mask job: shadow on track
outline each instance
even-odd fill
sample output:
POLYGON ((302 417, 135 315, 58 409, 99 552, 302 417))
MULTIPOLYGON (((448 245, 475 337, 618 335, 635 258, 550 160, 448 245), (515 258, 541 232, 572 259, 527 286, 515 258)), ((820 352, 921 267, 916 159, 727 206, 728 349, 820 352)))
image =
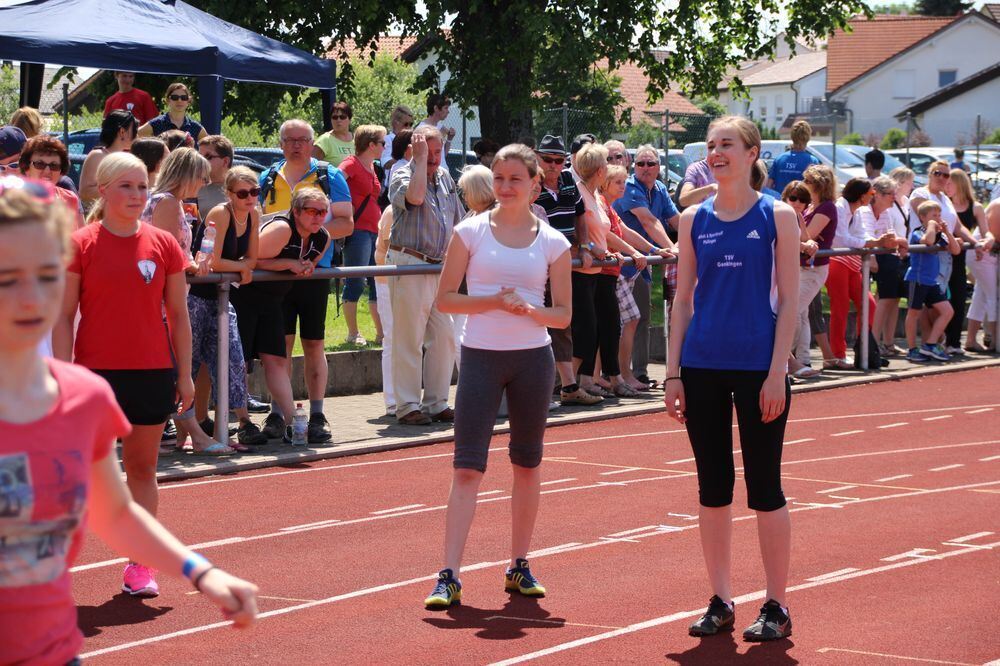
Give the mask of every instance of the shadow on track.
POLYGON ((121 592, 99 606, 78 606, 78 625, 86 638, 102 634, 102 629, 106 627, 132 625, 148 622, 173 610, 173 607, 165 606, 158 607, 147 605, 143 600, 121 592))
POLYGON ((742 654, 738 652, 738 646, 733 631, 722 634, 702 638, 692 647, 682 653, 669 653, 664 656, 668 662, 686 666, 700 666, 706 664, 735 664, 777 666, 794 666, 800 662, 786 653, 794 647, 794 643, 789 639, 753 644, 742 654))
POLYGON ((552 617, 550 613, 539 605, 539 600, 513 594, 501 609, 483 609, 465 605, 450 606, 444 613, 445 617, 424 617, 424 622, 441 629, 480 629, 475 633, 476 637, 488 640, 507 640, 521 638, 527 636, 526 629, 550 629, 563 627, 566 622, 565 618, 552 617))

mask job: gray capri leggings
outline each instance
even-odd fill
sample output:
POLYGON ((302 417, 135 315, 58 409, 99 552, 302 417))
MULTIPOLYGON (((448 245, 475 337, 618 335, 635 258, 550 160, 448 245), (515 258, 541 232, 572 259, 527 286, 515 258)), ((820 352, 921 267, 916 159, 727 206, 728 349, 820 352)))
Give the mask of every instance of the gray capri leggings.
POLYGON ((528 468, 538 467, 542 459, 543 441, 555 372, 554 360, 551 345, 532 349, 501 351, 462 347, 455 410, 455 450, 453 467, 486 471, 489 446, 502 395, 506 389, 510 430, 509 456, 513 464, 528 468))
POLYGON ((824 334, 828 331, 827 325, 822 308, 822 289, 811 302, 808 310, 810 330, 811 335, 824 334))

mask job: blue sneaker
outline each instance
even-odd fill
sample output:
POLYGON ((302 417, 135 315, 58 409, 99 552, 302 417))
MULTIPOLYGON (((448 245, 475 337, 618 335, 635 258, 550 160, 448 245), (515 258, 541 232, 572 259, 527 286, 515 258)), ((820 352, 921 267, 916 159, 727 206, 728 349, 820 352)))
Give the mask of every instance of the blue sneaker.
POLYGON ((516 566, 507 570, 505 574, 505 589, 508 591, 517 592, 523 595, 531 597, 544 597, 546 593, 545 589, 530 572, 527 559, 519 558, 515 562, 516 566))
POLYGON ((914 347, 909 350, 906 355, 906 359, 911 362, 916 363, 926 363, 930 360, 922 354, 919 348, 914 347))
POLYGON ((934 359, 940 361, 948 361, 952 359, 940 344, 931 345, 924 343, 919 350, 920 354, 934 359))
POLYGON ((424 601, 425 607, 431 609, 447 608, 453 604, 460 604, 461 598, 461 583, 455 578, 451 569, 445 569, 439 572, 438 580, 433 591, 424 601))

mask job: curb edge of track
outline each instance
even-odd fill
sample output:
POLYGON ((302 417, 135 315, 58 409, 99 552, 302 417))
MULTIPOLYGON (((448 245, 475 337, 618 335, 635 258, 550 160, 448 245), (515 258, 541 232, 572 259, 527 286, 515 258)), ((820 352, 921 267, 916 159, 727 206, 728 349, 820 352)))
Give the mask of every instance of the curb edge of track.
MULTIPOLYGON (((424 446, 454 441, 453 431, 441 434, 430 434, 425 437, 387 440, 346 447, 342 446, 305 452, 287 451, 262 459, 223 463, 215 465, 199 465, 184 469, 169 469, 157 474, 157 482, 179 481, 211 476, 231 474, 265 468, 304 463, 424 446)), ((938 365, 908 369, 900 373, 885 373, 871 372, 839 378, 833 381, 814 384, 800 384, 792 387, 792 393, 807 393, 868 384, 896 381, 949 373, 973 370, 1000 365, 1000 357, 965 362, 953 365, 938 365)), ((658 400, 651 404, 647 403, 614 408, 595 412, 580 412, 567 415, 547 427, 555 427, 657 413, 666 410, 658 400)), ((494 427, 494 435, 508 433, 510 429, 506 422, 494 427)))

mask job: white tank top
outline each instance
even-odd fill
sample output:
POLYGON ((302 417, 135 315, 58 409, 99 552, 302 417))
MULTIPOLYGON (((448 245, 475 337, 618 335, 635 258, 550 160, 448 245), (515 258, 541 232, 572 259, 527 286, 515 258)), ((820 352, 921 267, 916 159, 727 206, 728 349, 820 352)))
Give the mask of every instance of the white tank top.
MULTIPOLYGON (((504 287, 513 288, 527 302, 537 307, 543 307, 545 286, 551 264, 571 247, 564 235, 545 224, 538 225, 538 232, 532 244, 524 248, 510 248, 497 241, 491 229, 489 211, 470 218, 457 225, 454 230, 467 248, 470 254, 466 277, 469 296, 491 296, 504 287)), ((551 342, 547 329, 526 316, 511 314, 499 308, 482 313, 469 315, 461 341, 462 345, 470 348, 507 351, 543 347, 551 342)))

